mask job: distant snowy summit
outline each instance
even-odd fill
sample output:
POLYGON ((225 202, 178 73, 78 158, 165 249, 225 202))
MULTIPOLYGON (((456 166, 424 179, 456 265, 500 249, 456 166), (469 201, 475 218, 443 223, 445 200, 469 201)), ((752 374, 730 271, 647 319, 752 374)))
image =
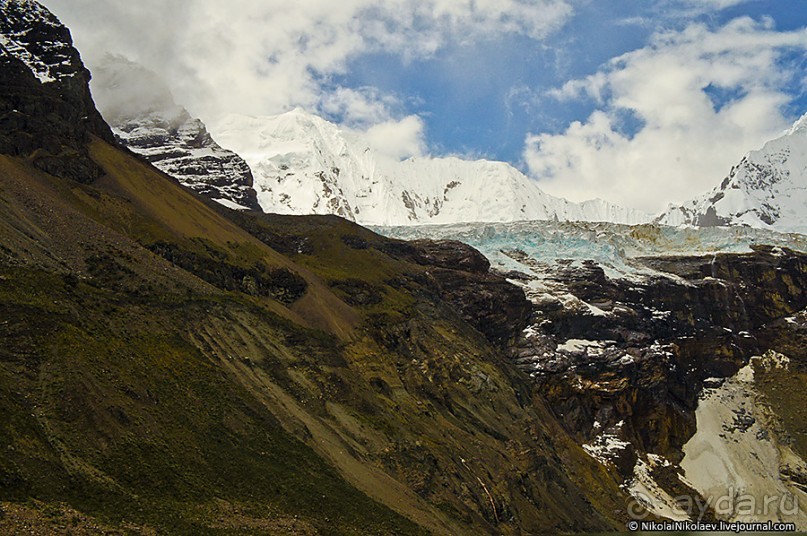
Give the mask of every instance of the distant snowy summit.
POLYGON ((213 140, 202 121, 192 117, 185 108, 176 104, 167 85, 154 74, 143 67, 120 56, 108 55, 93 70, 92 91, 99 109, 118 139, 132 151, 143 156, 158 168, 194 191, 232 208, 259 209, 252 184, 253 180, 251 170, 245 161, 232 151, 224 149, 213 140))
POLYGON ((760 150, 752 151, 733 167, 726 178, 714 189, 680 206, 671 207, 655 220, 659 223, 668 225, 721 226, 735 226, 742 225, 785 232, 807 233, 807 114, 795 123, 789 131, 782 136, 766 143, 760 150))
POLYGON ((420 157, 401 161, 378 154, 356 134, 300 109, 296 109, 280 115, 268 117, 229 115, 210 127, 220 143, 242 156, 253 171, 258 199, 263 211, 290 214, 335 214, 366 225, 406 225, 426 223, 497 222, 528 220, 580 220, 635 224, 649 221, 652 216, 600 200, 575 203, 545 194, 534 182, 509 164, 482 160, 470 161, 452 157, 442 158, 420 157))

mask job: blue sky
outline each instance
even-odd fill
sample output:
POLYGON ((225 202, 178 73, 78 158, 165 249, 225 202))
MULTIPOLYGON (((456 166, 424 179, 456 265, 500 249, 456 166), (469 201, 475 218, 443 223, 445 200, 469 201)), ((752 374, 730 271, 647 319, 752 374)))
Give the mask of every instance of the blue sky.
MULTIPOLYGON (((367 54, 350 60, 346 73, 333 79, 333 84, 351 87, 371 86, 399 96, 403 113, 416 114, 425 120, 430 149, 437 153, 454 153, 508 161, 523 168, 522 155, 527 132, 561 133, 573 120, 583 120, 596 109, 597 103, 590 99, 561 102, 541 97, 544 92, 563 85, 566 81, 591 75, 612 58, 644 46, 656 31, 680 29, 699 21, 715 29, 738 17, 751 17, 756 20, 772 19, 776 29, 783 31, 803 28, 807 23, 807 1, 749 1, 723 9, 694 10, 684 5, 668 3, 668 10, 651 2, 623 1, 593 1, 577 3, 574 14, 561 30, 540 41, 517 35, 499 35, 467 44, 449 46, 428 58, 408 61, 396 54, 367 54)), ((782 87, 793 97, 783 110, 787 117, 794 120, 807 110, 802 80, 797 77, 782 87)), ((801 50, 782 53, 782 69, 791 69, 807 77, 807 56, 801 50)), ((705 90, 718 108, 743 95, 738 89, 706 86, 705 90)), ((626 117, 625 132, 631 135, 638 126, 636 118, 626 117)), ((335 113, 330 118, 339 122, 343 117, 335 113)))
POLYGON ((807 0, 367 0, 310 0, 294 3, 278 0, 189 0, 167 4, 161 0, 43 0, 72 29, 77 45, 90 67, 106 52, 118 53, 145 65, 166 79, 179 102, 211 124, 221 113, 275 114, 299 106, 359 132, 394 157, 455 155, 508 161, 536 180, 548 192, 578 200, 596 197, 649 211, 661 210, 669 202, 680 202, 716 185, 743 154, 779 134, 807 109, 807 0))

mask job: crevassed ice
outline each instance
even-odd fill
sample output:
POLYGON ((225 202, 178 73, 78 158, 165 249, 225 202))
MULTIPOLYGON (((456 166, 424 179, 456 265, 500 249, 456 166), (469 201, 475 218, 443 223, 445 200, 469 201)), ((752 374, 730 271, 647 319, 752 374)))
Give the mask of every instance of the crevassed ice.
POLYGON ((595 261, 612 277, 648 274, 649 269, 632 260, 638 257, 672 255, 698 255, 725 252, 741 253, 751 251, 751 246, 763 244, 784 247, 800 251, 807 251, 807 236, 793 233, 784 233, 744 227, 682 228, 651 224, 632 226, 607 223, 533 221, 529 222, 372 227, 374 231, 389 237, 409 240, 426 238, 459 240, 476 248, 490 260, 497 269, 539 272, 542 263, 595 261))

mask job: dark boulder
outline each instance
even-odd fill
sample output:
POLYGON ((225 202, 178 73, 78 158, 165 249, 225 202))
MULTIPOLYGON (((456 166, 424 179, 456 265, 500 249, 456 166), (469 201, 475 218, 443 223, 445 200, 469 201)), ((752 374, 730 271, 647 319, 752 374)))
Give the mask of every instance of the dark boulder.
POLYGON ((409 243, 416 249, 412 259, 419 264, 483 274, 487 273, 490 267, 490 263, 487 258, 474 248, 461 242, 453 240, 417 240, 409 243))

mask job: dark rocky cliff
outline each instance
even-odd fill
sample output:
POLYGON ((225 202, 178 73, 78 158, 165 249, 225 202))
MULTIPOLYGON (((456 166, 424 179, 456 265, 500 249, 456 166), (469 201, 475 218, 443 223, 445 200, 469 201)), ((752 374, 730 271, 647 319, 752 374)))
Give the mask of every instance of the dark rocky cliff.
POLYGON ((31 158, 36 166, 55 175, 87 182, 98 176, 100 169, 89 159, 85 146, 91 134, 107 141, 113 141, 112 133, 95 108, 88 86, 90 75, 72 44, 70 33, 52 14, 35 2, 24 0, 4 0, 0 5, 0 78, 3 82, 0 86, 0 153, 31 158))
MULTIPOLYGON (((534 306, 533 329, 512 350, 516 363, 533 377, 568 430, 582 443, 590 442, 607 429, 633 446, 621 455, 629 458, 618 462, 626 478, 633 472, 634 449, 661 454, 674 461, 681 459, 681 448, 695 431, 695 412, 705 379, 731 377, 754 356, 771 349, 781 350, 778 343, 788 341, 789 326, 781 320, 807 307, 807 254, 761 245, 749 254, 721 254, 697 257, 661 257, 636 259, 641 264, 668 275, 651 278, 642 283, 608 278, 594 262, 558 270, 553 277, 561 289, 606 313, 601 315, 562 306, 558 300, 550 297, 534 306)), ((806 352, 803 348, 794 354, 791 346, 788 353, 797 357, 806 352)))

